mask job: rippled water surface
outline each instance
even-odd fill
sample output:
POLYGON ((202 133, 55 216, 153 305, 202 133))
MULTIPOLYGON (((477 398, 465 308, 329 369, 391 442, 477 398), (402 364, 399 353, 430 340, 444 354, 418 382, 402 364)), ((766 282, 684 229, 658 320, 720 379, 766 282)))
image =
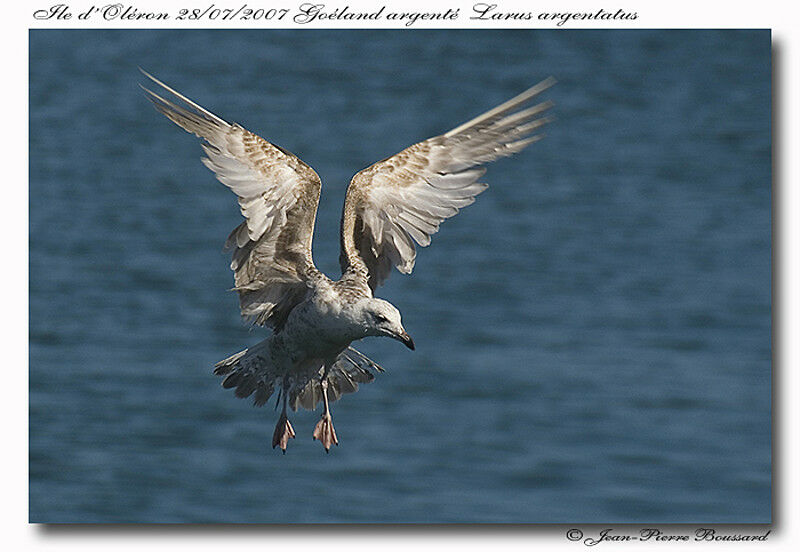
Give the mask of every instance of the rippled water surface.
POLYGON ((30 36, 30 515, 32 522, 765 522, 770 520, 771 294, 770 37, 767 31, 370 32, 264 31, 33 31, 30 36), (430 248, 421 251, 413 277, 395 274, 379 294, 399 306, 418 349, 416 353, 391 340, 368 340, 359 347, 389 370, 333 407, 340 446, 326 456, 310 435, 319 413, 301 412, 292 417, 298 434, 285 457, 269 447, 276 412, 234 398, 210 373, 213 363, 267 335, 241 323, 222 242, 240 219, 235 199, 200 163, 200 145, 153 110, 138 88, 140 65, 210 109, 300 155, 324 180, 314 248, 317 266, 338 277, 338 219, 346 185, 352 173, 419 140, 445 131, 552 74, 560 81, 547 95, 557 102, 557 117, 546 138, 517 157, 492 164, 486 178, 492 187, 473 206, 443 225, 430 248))

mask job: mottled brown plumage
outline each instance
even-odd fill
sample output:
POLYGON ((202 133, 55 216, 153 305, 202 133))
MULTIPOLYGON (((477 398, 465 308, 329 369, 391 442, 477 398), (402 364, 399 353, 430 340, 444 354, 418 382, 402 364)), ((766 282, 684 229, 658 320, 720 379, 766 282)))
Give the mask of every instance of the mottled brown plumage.
POLYGON ((547 101, 526 108, 530 101, 555 82, 550 78, 480 116, 444 134, 424 140, 355 174, 348 188, 341 217, 340 236, 342 277, 335 282, 320 272, 313 263, 311 244, 321 188, 320 177, 296 156, 235 124, 223 120, 146 73, 167 98, 144 88, 157 110, 181 127, 203 139, 204 163, 237 196, 244 221, 229 235, 226 245, 233 250, 231 266, 243 316, 274 331, 267 339, 216 364, 215 373, 225 377, 222 387, 233 388, 237 397, 254 396, 254 404, 262 406, 277 388, 284 407, 272 443, 284 450, 294 431, 286 416, 286 406, 312 408, 323 401, 325 411, 313 434, 327 449, 338 442, 327 404, 371 381, 382 368, 351 347, 351 342, 370 335, 394 337, 413 349, 414 343, 402 327, 399 311, 387 302, 373 297, 374 290, 389 277, 392 267, 408 275, 414 268, 417 246, 427 246, 443 221, 471 203, 488 186, 477 181, 485 174, 484 163, 515 153, 544 136, 536 133, 551 119, 542 114, 553 105, 547 101))

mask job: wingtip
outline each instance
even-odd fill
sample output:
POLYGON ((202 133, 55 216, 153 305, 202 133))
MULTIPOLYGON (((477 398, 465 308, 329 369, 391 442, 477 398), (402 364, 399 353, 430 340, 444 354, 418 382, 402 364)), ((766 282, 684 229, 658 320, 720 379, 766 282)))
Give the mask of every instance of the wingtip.
POLYGON ((151 74, 145 70, 140 66, 137 66, 138 70, 146 77, 156 83, 163 87, 168 88, 165 84, 151 74))
MULTIPOLYGON (((224 127, 231 126, 227 122, 169 86, 146 71, 142 67, 138 66, 139 71, 166 92, 172 97, 176 98, 191 110, 213 122, 224 127)), ((150 100, 156 103, 160 102, 175 109, 174 103, 166 100, 154 92, 148 89, 139 82, 139 86, 148 94, 150 100)))
POLYGON ((552 76, 548 76, 547 78, 541 81, 529 89, 527 93, 531 95, 531 97, 537 95, 542 92, 548 89, 557 83, 557 80, 552 76))
POLYGON ((146 98, 156 109, 160 111, 158 107, 158 102, 165 102, 160 96, 140 83, 136 83, 144 93, 146 98))
MULTIPOLYGON (((541 93, 555 84, 557 80, 553 77, 549 76, 511 99, 447 132, 443 136, 447 138, 451 137, 469 128, 508 113, 519 108, 541 93)), ((552 102, 543 102, 538 109, 543 110, 553 106, 552 102)))
POLYGON ((160 97, 154 92, 142 84, 141 83, 137 83, 137 84, 147 95, 151 100, 155 97, 160 99, 160 97))
MULTIPOLYGON (((145 93, 150 101, 154 103, 157 99, 165 103, 165 100, 152 90, 151 90, 141 83, 136 83, 145 93)), ((165 88, 165 85, 145 70, 140 66, 137 66, 138 70, 145 76, 157 84, 165 88)))

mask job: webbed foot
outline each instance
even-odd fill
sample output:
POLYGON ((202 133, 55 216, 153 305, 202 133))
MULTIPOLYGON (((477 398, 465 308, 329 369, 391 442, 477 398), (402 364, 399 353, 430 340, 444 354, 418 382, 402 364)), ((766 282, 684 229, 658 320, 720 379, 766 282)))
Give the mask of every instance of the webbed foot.
POLYGON ((277 423, 274 431, 272 444, 273 448, 279 445, 283 453, 285 454, 289 439, 295 437, 295 432, 285 413, 282 413, 277 423))
POLYGON ((313 433, 313 438, 320 441, 325 448, 327 454, 332 444, 338 445, 338 440, 334 428, 330 414, 327 412, 322 415, 320 420, 317 424, 313 433))

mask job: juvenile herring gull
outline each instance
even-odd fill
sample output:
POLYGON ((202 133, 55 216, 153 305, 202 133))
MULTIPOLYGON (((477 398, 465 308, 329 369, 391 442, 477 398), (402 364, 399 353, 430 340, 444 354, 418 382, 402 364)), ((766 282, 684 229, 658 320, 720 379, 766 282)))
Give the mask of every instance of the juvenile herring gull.
POLYGON ((236 397, 254 396, 254 405, 263 406, 276 388, 283 407, 273 435, 273 448, 279 445, 283 452, 295 434, 287 415, 287 405, 313 410, 320 401, 325 407, 312 435, 328 450, 337 440, 328 403, 357 390, 359 383, 371 382, 384 369, 351 346, 351 342, 370 336, 391 336, 413 350, 415 344, 402 325, 400 312, 390 302, 374 297, 374 290, 387 279, 393 267, 405 275, 412 272, 416 255, 415 244, 426 247, 442 222, 472 202, 488 185, 477 181, 485 174, 485 163, 516 153, 543 137, 539 129, 552 119, 544 114, 553 105, 549 100, 531 106, 533 99, 556 82, 550 77, 508 101, 446 133, 418 143, 355 174, 347 190, 340 225, 340 252, 341 278, 336 282, 317 270, 312 259, 311 243, 321 186, 319 175, 296 156, 235 124, 228 123, 145 72, 161 95, 143 87, 156 109, 185 130, 203 139, 204 163, 237 196, 244 220, 229 236, 225 246, 233 250, 231 266, 242 315, 258 325, 273 329, 269 338, 216 364, 214 373, 224 377, 223 388, 235 388, 236 397))

